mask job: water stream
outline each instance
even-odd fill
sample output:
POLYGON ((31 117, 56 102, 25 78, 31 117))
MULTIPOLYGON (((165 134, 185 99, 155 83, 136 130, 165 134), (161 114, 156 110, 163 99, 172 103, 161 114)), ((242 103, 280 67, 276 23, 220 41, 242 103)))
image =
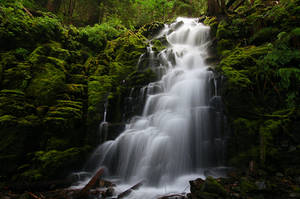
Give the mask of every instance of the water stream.
MULTIPOLYGON (((163 72, 159 81, 150 84, 141 90, 141 94, 145 95, 146 101, 142 115, 133 118, 124 131, 115 140, 106 142, 98 147, 92 156, 92 160, 95 171, 100 167, 105 167, 107 176, 111 180, 118 181, 117 191, 121 191, 143 180, 145 184, 138 190, 133 192, 128 198, 152 198, 174 192, 178 193, 189 192, 188 181, 199 177, 203 178, 207 175, 220 175, 219 170, 224 164, 224 147, 226 143, 223 132, 224 115, 222 113, 221 99, 219 95, 218 80, 205 62, 208 57, 208 49, 210 45, 209 34, 210 28, 200 23, 196 19, 178 18, 174 24, 166 25, 158 37, 166 37, 169 47, 156 55, 150 53, 152 59, 159 59, 159 64, 155 66, 150 59, 151 68, 156 68, 163 72)), ((148 50, 152 50, 151 44, 148 50)))

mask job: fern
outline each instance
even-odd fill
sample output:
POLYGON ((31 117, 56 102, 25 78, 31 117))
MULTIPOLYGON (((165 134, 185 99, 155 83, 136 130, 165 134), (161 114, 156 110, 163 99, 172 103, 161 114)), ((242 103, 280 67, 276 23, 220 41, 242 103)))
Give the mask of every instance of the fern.
POLYGON ((281 78, 281 79, 280 83, 282 87, 286 89, 289 88, 289 87, 291 83, 291 81, 290 81, 292 77, 295 77, 297 81, 300 81, 300 69, 296 68, 280 68, 278 71, 277 75, 281 78))

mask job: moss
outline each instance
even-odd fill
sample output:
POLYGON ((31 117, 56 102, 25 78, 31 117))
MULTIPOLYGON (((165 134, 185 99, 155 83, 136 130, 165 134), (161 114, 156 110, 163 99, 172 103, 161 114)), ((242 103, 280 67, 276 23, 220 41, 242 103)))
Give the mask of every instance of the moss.
POLYGON ((218 25, 216 34, 216 38, 219 39, 230 39, 232 35, 231 31, 228 29, 228 25, 226 21, 224 20, 222 20, 218 25))
POLYGON ((218 25, 219 23, 216 17, 215 16, 211 17, 209 17, 207 16, 203 22, 204 24, 210 26, 211 30, 211 34, 215 36, 217 33, 218 25))
POLYGON ((52 128, 50 127, 52 126, 59 129, 74 128, 79 124, 83 117, 82 106, 82 102, 77 101, 65 100, 58 100, 56 105, 49 108, 48 112, 47 112, 43 121, 48 128, 52 128))
POLYGON ((201 191, 204 192, 216 194, 219 196, 221 196, 226 197, 227 193, 225 189, 221 184, 217 182, 217 180, 209 176, 208 176, 205 181, 205 182, 202 186, 201 191))
POLYGON ((226 66, 222 67, 222 69, 224 74, 227 79, 227 84, 229 88, 240 89, 249 87, 251 83, 250 79, 247 76, 248 71, 246 70, 235 70, 234 68, 226 66))
POLYGON ((257 186, 252 182, 247 179, 248 178, 242 177, 240 180, 240 184, 241 194, 244 196, 248 195, 248 193, 253 192, 257 190, 257 186))
POLYGON ((167 47, 163 45, 160 40, 154 39, 156 40, 152 41, 153 46, 153 50, 159 52, 166 48, 167 47))
POLYGON ((44 176, 42 172, 38 169, 29 169, 31 170, 27 170, 20 175, 20 177, 24 179, 29 182, 36 181, 40 181, 44 179, 44 176))
POLYGON ((251 44, 254 44, 259 45, 263 43, 269 42, 273 40, 274 40, 275 36, 279 33, 279 29, 277 28, 271 27, 267 27, 260 30, 251 37, 249 41, 250 41, 251 44))
POLYGON ((4 115, 0 117, 0 126, 3 127, 7 127, 15 125, 17 123, 16 119, 17 118, 11 115, 4 115))
POLYGON ((77 98, 83 97, 85 94, 85 92, 87 85, 79 84, 66 84, 66 91, 68 94, 72 94, 73 95, 77 98))
POLYGON ((112 81, 113 81, 111 76, 91 76, 88 83, 88 122, 94 123, 92 122, 97 121, 97 122, 101 121, 103 109, 103 105, 112 88, 112 81))
POLYGON ((217 42, 217 50, 218 54, 222 56, 222 55, 226 55, 227 54, 222 52, 224 51, 227 51, 233 48, 234 46, 233 42, 231 40, 221 39, 221 40, 217 42))
POLYGON ((270 48, 267 44, 262 46, 257 46, 259 47, 253 46, 249 46, 240 48, 236 48, 233 50, 231 52, 228 56, 221 60, 220 65, 222 67, 227 67, 227 66, 231 67, 235 69, 247 68, 248 66, 252 66, 256 64, 258 59, 262 57, 267 54, 270 50, 270 48))
POLYGON ((1 90, 0 93, 0 114, 3 115, 7 114, 8 115, 12 115, 16 117, 22 117, 26 115, 34 112, 34 106, 28 103, 27 102, 24 95, 24 92, 23 92, 19 90, 1 90))
POLYGON ((89 147, 85 146, 87 147, 80 147, 82 148, 75 147, 62 151, 57 150, 43 151, 39 151, 35 153, 36 161, 38 161, 41 165, 40 171, 43 175, 44 179, 46 177, 51 177, 58 176, 62 174, 68 169, 72 168, 74 169, 79 166, 80 166, 80 162, 82 162, 82 157, 85 157, 85 155, 89 149, 89 147))
POLYGON ((48 151, 53 150, 66 150, 67 148, 70 144, 66 139, 59 138, 55 137, 51 137, 48 141, 47 139, 47 144, 46 148, 48 151))
POLYGON ((62 93, 65 87, 65 73, 61 70, 56 68, 53 64, 47 63, 43 69, 40 73, 36 73, 29 86, 27 90, 27 94, 30 96, 34 97, 35 100, 37 105, 51 105, 55 100, 60 93, 62 93))

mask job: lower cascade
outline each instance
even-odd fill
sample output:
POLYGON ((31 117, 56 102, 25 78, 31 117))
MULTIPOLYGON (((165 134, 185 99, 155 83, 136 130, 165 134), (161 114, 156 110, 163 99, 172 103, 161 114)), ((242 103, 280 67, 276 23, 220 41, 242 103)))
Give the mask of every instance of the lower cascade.
MULTIPOLYGON (((209 58, 208 49, 210 45, 209 34, 210 28, 198 22, 198 19, 186 18, 179 18, 172 24, 166 26, 156 38, 165 38, 170 46, 156 55, 150 52, 150 58, 151 68, 161 76, 160 80, 152 83, 142 91, 147 95, 142 116, 133 117, 125 130, 115 140, 105 142, 96 149, 89 162, 95 172, 101 167, 105 168, 107 178, 118 183, 117 191, 121 192, 139 182, 143 181, 143 186, 138 190, 131 193, 127 198, 157 198, 165 194, 188 192, 188 181, 200 177, 204 178, 209 175, 214 176, 220 176, 224 163, 226 136, 224 132, 224 118, 219 88, 220 78, 214 74, 205 60, 209 58)), ((82 187, 89 180, 81 182, 82 187)), ((151 46, 147 49, 152 51, 151 46)))

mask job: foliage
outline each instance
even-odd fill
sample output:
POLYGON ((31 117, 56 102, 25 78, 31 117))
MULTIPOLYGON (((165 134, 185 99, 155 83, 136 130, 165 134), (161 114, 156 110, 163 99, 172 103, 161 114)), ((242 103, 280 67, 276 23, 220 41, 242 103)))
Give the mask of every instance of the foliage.
POLYGON ((299 159, 293 160, 288 160, 284 157, 289 153, 287 149, 283 147, 284 143, 288 143, 293 146, 300 142, 298 133, 294 126, 299 118, 299 106, 300 98, 298 89, 300 84, 299 69, 299 38, 296 20, 299 18, 296 15, 298 5, 297 1, 283 1, 274 6, 265 4, 267 2, 256 2, 253 7, 245 5, 237 11, 239 15, 231 15, 219 22, 216 30, 215 35, 218 40, 216 47, 220 58, 219 69, 223 72, 225 79, 223 93, 226 110, 233 132, 234 137, 230 139, 229 150, 229 163, 237 167, 248 167, 249 161, 254 161, 258 167, 270 172, 280 170, 284 167, 292 167, 299 163, 299 159))
POLYGON ((122 31, 124 31, 123 27, 119 25, 119 21, 115 21, 114 23, 108 23, 96 24, 92 27, 88 26, 84 28, 81 29, 79 34, 81 38, 81 40, 87 44, 90 48, 97 52, 97 51, 102 50, 106 46, 106 42, 115 38, 120 35, 122 31))

